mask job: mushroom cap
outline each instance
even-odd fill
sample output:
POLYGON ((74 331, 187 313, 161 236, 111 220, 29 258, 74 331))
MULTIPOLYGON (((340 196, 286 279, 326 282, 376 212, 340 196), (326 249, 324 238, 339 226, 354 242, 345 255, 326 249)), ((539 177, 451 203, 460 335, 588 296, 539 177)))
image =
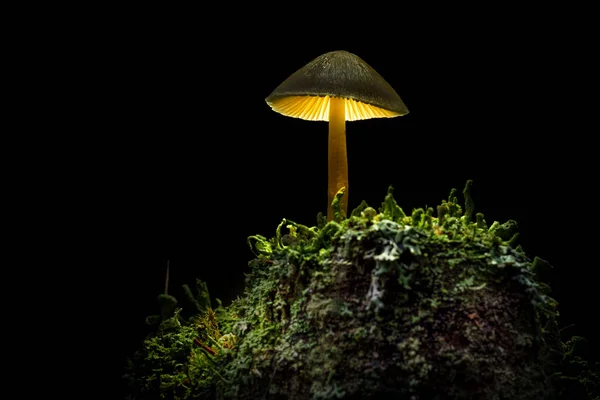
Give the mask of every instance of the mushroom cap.
POLYGON ((346 104, 346 120, 350 121, 363 119, 401 116, 407 114, 408 110, 399 96, 391 86, 371 67, 359 57, 346 51, 332 51, 324 54, 316 58, 294 73, 278 86, 265 100, 273 110, 284 115, 309 120, 329 121, 329 102, 332 97, 347 99, 346 104))

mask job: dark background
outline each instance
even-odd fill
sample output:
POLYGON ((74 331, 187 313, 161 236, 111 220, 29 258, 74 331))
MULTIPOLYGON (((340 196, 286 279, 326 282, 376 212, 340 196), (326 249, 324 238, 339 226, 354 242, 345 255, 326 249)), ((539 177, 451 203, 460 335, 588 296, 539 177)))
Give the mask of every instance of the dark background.
POLYGON ((467 179, 474 179, 472 191, 477 212, 484 212, 487 222, 517 220, 521 235, 518 241, 529 255, 544 258, 555 267, 549 281, 560 304, 560 323, 566 336, 580 335, 590 339, 589 354, 598 360, 597 298, 595 228, 599 214, 593 192, 598 181, 594 172, 597 155, 588 138, 593 131, 586 121, 590 109, 582 99, 578 52, 560 24, 514 17, 492 24, 486 19, 437 24, 434 20, 408 26, 399 23, 389 32, 348 30, 344 35, 304 29, 296 36, 287 36, 279 25, 243 29, 224 35, 227 25, 219 29, 154 22, 133 24, 108 42, 100 62, 99 88, 109 99, 101 103, 94 142, 106 152, 96 169, 107 190, 98 194, 101 204, 96 211, 101 223, 110 223, 109 246, 119 254, 100 268, 106 277, 113 316, 110 330, 112 363, 111 378, 118 383, 127 356, 137 349, 147 331, 143 318, 158 311, 156 297, 163 289, 167 259, 171 260, 170 293, 177 296, 183 283, 193 285, 197 277, 207 282, 212 298, 220 298, 226 306, 243 291, 247 263, 252 257, 245 240, 251 234, 272 235, 282 218, 314 226, 318 211, 326 212, 327 162, 327 123, 292 119, 273 112, 263 100, 275 87, 303 65, 325 52, 342 49, 355 53, 381 74, 403 99, 411 113, 403 117, 346 123, 351 210, 363 200, 378 208, 390 184, 401 207, 408 213, 415 207, 436 206, 455 187, 461 192, 467 179))

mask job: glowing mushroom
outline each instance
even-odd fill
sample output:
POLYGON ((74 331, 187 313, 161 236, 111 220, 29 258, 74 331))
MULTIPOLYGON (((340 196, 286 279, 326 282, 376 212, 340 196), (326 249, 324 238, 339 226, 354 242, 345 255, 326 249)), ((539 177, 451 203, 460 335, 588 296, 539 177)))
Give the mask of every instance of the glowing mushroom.
POLYGON ((332 201, 339 190, 345 187, 345 193, 341 200, 341 210, 347 215, 348 183, 348 168, 346 147, 345 122, 373 118, 387 118, 401 116, 407 114, 408 110, 398 94, 377 72, 359 57, 346 51, 333 51, 318 57, 294 73, 276 88, 265 100, 274 111, 287 116, 314 121, 329 121, 328 158, 328 221, 333 219, 332 201))

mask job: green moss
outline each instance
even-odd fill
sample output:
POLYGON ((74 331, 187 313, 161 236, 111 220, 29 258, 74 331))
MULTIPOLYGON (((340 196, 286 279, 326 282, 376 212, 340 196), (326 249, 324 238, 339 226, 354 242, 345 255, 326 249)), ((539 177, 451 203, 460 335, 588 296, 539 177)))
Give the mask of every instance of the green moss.
POLYGON ((196 298, 187 287, 184 297, 191 312, 186 317, 179 308, 171 311, 133 359, 128 377, 136 398, 194 399, 336 399, 388 398, 425 399, 553 399, 568 391, 565 382, 576 383, 590 399, 597 394, 597 373, 572 354, 573 343, 562 343, 557 326, 557 304, 542 279, 550 264, 538 258, 531 260, 517 244, 516 221, 494 222, 488 230, 483 214, 474 214, 470 180, 463 191, 464 211, 453 191, 437 208, 437 217, 433 208, 416 209, 408 216, 395 201, 391 186, 378 211, 364 202, 346 218, 338 207, 343 190, 334 198, 334 221, 327 223, 321 218, 314 228, 283 219, 271 239, 256 234, 247 240, 256 257, 249 264, 245 292, 228 306, 211 309, 206 286, 198 282, 196 298))

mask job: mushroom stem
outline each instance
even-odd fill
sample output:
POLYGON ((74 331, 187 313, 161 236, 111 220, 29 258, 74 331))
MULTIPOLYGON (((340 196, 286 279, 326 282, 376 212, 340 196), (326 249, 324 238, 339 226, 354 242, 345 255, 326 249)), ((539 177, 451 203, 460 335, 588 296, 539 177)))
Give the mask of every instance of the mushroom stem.
POLYGON ((346 147, 345 114, 345 98, 331 97, 329 104, 329 128, 328 151, 328 221, 333 220, 333 213, 332 202, 336 194, 342 187, 346 188, 345 193, 340 202, 340 209, 347 216, 348 184, 348 165, 346 147))

